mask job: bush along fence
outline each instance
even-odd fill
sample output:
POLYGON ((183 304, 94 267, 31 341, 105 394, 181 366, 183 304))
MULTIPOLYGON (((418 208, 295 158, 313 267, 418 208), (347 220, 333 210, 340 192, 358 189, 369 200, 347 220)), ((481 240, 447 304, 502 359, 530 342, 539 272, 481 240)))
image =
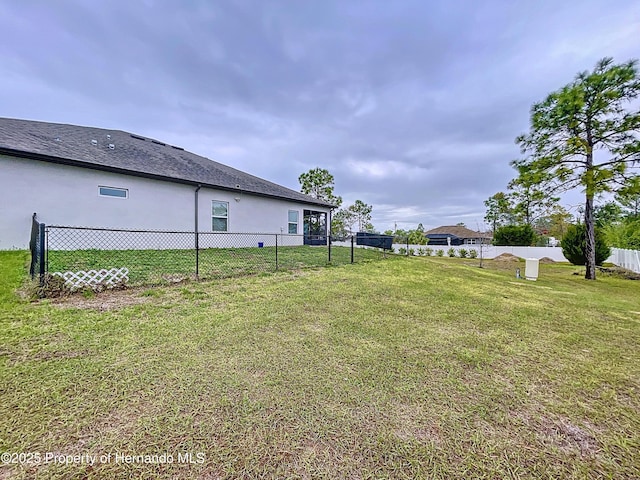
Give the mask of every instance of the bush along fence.
MULTIPOLYGON (((425 256, 471 258, 493 259, 503 254, 510 254, 522 258, 550 259, 556 262, 569 262, 563 253, 561 247, 501 246, 473 244, 455 246, 437 245, 424 245, 410 244, 406 242, 400 243, 393 243, 389 251, 400 255, 411 256, 425 256)), ((604 261, 640 274, 640 250, 634 250, 611 248, 611 256, 604 261)))
POLYGON ((88 287, 98 289, 128 285, 150 285, 174 283, 190 279, 213 279, 240 276, 280 270, 294 270, 311 267, 346 264, 383 258, 385 254, 380 248, 360 249, 355 237, 348 238, 344 243, 336 244, 329 238, 275 233, 246 233, 138 230, 74 227, 42 224, 33 217, 31 242, 31 278, 38 278, 41 286, 52 283, 70 290, 88 287))

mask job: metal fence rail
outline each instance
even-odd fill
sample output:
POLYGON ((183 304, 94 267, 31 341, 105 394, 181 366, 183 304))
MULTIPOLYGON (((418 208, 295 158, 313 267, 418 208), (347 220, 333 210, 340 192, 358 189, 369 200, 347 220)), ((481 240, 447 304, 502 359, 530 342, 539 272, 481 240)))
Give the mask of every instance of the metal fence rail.
POLYGON ((173 231, 93 228, 40 224, 34 219, 32 229, 32 277, 39 276, 41 282, 52 276, 60 276, 68 282, 78 282, 78 286, 88 282, 110 284, 125 282, 129 285, 149 285, 178 282, 190 279, 210 279, 232 277, 268 272, 353 263, 381 258, 386 254, 378 249, 359 249, 354 237, 341 244, 334 244, 331 238, 287 234, 173 231), (309 245, 323 241, 323 245, 309 245))

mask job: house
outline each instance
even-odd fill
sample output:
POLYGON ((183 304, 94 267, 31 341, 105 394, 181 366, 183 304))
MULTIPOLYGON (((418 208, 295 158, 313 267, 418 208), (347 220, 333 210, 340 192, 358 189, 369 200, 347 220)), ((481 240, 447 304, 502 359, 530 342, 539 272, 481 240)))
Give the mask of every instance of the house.
POLYGON ((462 226, 441 226, 425 232, 429 246, 437 245, 452 246, 465 245, 486 244, 490 243, 492 238, 490 234, 474 231, 462 226))
POLYGON ((5 118, 0 119, 0 250, 26 248, 29 242, 32 216, 36 211, 38 219, 46 224, 108 228, 182 231, 297 234, 301 243, 324 242, 331 209, 333 205, 187 151, 183 148, 125 131, 5 118))

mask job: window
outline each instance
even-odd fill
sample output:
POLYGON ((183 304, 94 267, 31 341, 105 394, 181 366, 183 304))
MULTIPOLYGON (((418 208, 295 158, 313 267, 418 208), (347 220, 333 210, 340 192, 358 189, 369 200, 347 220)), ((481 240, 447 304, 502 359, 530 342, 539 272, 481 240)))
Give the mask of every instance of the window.
POLYGON ((295 210, 289 210, 288 213, 288 233, 291 234, 298 234, 298 226, 299 212, 295 210))
POLYGON ((123 188, 110 187, 104 186, 99 186, 99 195, 101 196, 121 198, 128 198, 128 190, 123 188))
POLYGON ((219 231, 226 232, 228 228, 228 202, 217 201, 213 200, 212 203, 212 231, 219 231))
POLYGON ((477 243, 477 239, 473 238, 467 238, 469 239, 465 239, 465 244, 469 244, 473 245, 477 243))

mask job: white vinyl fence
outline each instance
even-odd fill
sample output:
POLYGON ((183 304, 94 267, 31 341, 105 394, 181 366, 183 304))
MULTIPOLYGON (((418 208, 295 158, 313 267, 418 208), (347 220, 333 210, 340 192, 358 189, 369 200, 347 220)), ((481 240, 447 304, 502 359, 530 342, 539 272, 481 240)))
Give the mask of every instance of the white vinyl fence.
MULTIPOLYGON (((534 247, 482 245, 482 257, 488 259, 492 259, 504 253, 508 253, 521 258, 535 258, 540 259, 546 257, 558 262, 569 262, 564 256, 561 247, 534 247)), ((636 250, 632 250, 612 248, 612 255, 605 261, 632 271, 636 273, 640 273, 640 251, 636 250)), ((447 257, 449 248, 453 248, 458 256, 458 250, 464 249, 468 252, 475 249, 479 258, 481 245, 441 246, 415 245, 409 245, 409 249, 413 249, 414 255, 418 255, 418 249, 426 250, 426 248, 432 248, 432 256, 435 256, 437 251, 442 250, 447 257)), ((406 252, 407 244, 393 244, 394 252, 398 253, 402 247, 406 252)), ((342 242, 346 246, 348 242, 342 242)), ((340 244, 342 243, 336 242, 333 244, 340 244)))
POLYGON ((640 273, 640 251, 636 250, 620 249, 616 248, 612 248, 612 255, 607 261, 615 264, 616 265, 632 271, 636 273, 640 273))

